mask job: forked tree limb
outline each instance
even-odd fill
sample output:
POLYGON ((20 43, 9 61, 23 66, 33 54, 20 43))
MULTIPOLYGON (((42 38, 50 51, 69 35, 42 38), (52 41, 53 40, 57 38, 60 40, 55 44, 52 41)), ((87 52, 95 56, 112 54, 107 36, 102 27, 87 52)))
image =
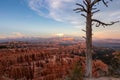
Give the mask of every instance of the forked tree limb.
POLYGON ((105 0, 102 0, 103 4, 107 7, 108 7, 107 3, 108 5, 108 1, 105 2, 105 0))
POLYGON ((103 27, 112 25, 116 23, 120 22, 120 21, 116 21, 108 23, 105 23, 101 21, 96 19, 92 19, 92 22, 96 22, 96 27, 98 27, 102 25, 103 27))
POLYGON ((74 11, 76 11, 87 12, 87 11, 84 5, 77 3, 75 4, 81 7, 74 9, 74 11))
POLYGON ((88 5, 90 2, 90 0, 85 0, 87 3, 88 5))
POLYGON ((91 5, 92 6, 93 6, 97 3, 101 1, 102 0, 94 0, 91 5))
POLYGON ((100 2, 101 1, 102 1, 105 6, 108 7, 108 2, 113 0, 106 1, 106 0, 94 0, 91 5, 92 6, 96 5, 95 4, 100 2))

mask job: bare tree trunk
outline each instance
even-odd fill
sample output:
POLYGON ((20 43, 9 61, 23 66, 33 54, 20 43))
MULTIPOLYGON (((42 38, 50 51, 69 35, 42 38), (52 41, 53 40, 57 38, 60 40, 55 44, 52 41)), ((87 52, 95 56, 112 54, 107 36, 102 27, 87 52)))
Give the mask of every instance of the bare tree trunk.
POLYGON ((86 22, 87 20, 86 25, 86 77, 91 78, 92 78, 92 18, 91 20, 92 16, 91 13, 91 9, 88 5, 88 9, 87 12, 88 10, 87 15, 86 22))
MULTIPOLYGON (((106 27, 104 26, 109 26, 114 24, 120 22, 120 21, 114 21, 109 23, 105 23, 99 20, 95 19, 92 18, 92 17, 95 13, 101 11, 95 7, 97 3, 102 2, 103 2, 103 3, 107 8, 108 6, 108 1, 104 0, 82 0, 83 2, 83 4, 79 3, 77 3, 75 4, 79 6, 80 7, 73 10, 77 12, 77 13, 81 12, 85 12, 80 14, 82 15, 81 16, 85 17, 86 19, 86 31, 84 30, 86 33, 86 78, 87 76, 90 80, 92 77, 92 22, 94 22, 97 24, 94 26, 98 27, 101 26, 106 27)), ((111 1, 113 0, 108 0, 111 1)))

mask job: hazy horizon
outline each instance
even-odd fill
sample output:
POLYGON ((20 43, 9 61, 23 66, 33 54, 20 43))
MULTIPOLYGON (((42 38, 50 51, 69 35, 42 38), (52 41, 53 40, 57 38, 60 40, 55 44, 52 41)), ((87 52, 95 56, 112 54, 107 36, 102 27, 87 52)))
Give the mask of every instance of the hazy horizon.
MULTIPOLYGON (((85 29, 85 19, 78 14, 77 15, 74 11, 73 13, 73 9, 77 7, 75 4, 76 2, 80 2, 80 0, 57 0, 57 2, 54 0, 11 0, 1 0, 0 3, 0 39, 15 38, 21 38, 40 37, 45 38, 52 37, 56 37, 71 36, 80 37, 85 36, 85 33, 80 29, 85 29)), ((93 16, 94 17, 100 20, 107 22, 115 20, 120 20, 120 8, 119 10, 120 5, 120 1, 116 1, 116 0, 110 3, 108 8, 103 5, 99 5, 98 8, 102 10, 93 16)), ((118 23, 112 26, 107 26, 106 28, 100 27, 98 28, 93 26, 93 39, 120 39, 120 26, 119 28, 120 23, 118 23)))

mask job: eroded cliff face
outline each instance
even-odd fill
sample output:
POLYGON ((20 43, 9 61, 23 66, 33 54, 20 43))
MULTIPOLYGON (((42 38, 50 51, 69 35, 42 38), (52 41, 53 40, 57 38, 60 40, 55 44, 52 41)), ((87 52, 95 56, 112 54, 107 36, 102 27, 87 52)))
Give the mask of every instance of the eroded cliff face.
MULTIPOLYGON (((75 45, 69 46, 60 46, 54 45, 54 47, 49 45, 42 47, 37 47, 14 49, 4 49, 0 50, 0 69, 1 77, 8 80, 13 79, 28 79, 39 80, 49 80, 64 79, 74 73, 71 72, 74 70, 74 67, 77 62, 81 68, 82 76, 84 76, 85 72, 85 59, 86 61, 85 54, 85 47, 79 44, 75 45)), ((108 72, 108 66, 100 60, 93 60, 93 76, 96 77, 103 76, 107 74, 108 72)))

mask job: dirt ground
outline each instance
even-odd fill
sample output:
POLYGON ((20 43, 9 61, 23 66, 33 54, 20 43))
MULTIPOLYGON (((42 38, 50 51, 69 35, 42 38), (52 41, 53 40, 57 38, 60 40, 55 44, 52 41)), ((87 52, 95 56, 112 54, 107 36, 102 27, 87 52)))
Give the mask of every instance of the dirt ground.
MULTIPOLYGON (((90 80, 120 80, 120 78, 107 77, 102 77, 98 78, 93 78, 90 80)), ((90 79, 86 79, 84 80, 88 80, 90 79)))

